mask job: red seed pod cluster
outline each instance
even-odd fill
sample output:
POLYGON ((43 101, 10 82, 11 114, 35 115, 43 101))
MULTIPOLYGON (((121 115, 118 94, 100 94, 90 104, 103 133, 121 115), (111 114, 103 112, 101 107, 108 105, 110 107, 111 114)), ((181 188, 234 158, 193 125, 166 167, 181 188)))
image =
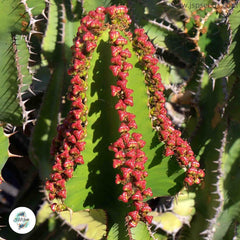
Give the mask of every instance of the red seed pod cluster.
POLYGON ((106 13, 108 13, 111 19, 112 24, 117 24, 121 29, 121 27, 126 28, 131 24, 131 19, 129 15, 127 14, 128 10, 128 8, 126 6, 122 5, 116 6, 114 5, 107 8, 106 9, 106 13))
POLYGON ((185 181, 188 185, 199 184, 204 176, 205 174, 203 170, 199 168, 200 166, 199 162, 197 161, 191 148, 187 141, 184 141, 181 137, 181 132, 175 129, 172 124, 171 120, 167 116, 167 111, 165 107, 164 87, 161 80, 161 76, 158 72, 159 67, 157 65, 158 59, 154 57, 155 49, 152 43, 148 40, 148 36, 144 33, 144 29, 135 29, 134 46, 138 54, 139 59, 144 69, 145 73, 145 78, 148 88, 150 113, 154 129, 159 133, 159 137, 161 141, 164 141, 166 149, 165 156, 175 155, 181 167, 187 168, 187 173, 185 181))
POLYGON ((152 196, 152 192, 150 188, 146 189, 146 181, 147 173, 144 166, 147 160, 147 157, 142 149, 146 143, 142 139, 142 135, 138 133, 134 133, 130 134, 129 131, 133 129, 137 129, 137 125, 135 121, 135 115, 128 111, 127 108, 133 106, 133 98, 131 95, 134 90, 127 88, 127 78, 129 74, 128 71, 133 67, 131 63, 127 62, 127 59, 131 57, 131 53, 126 46, 129 41, 113 28, 109 33, 112 45, 111 48, 112 54, 110 70, 112 71, 113 75, 117 77, 117 84, 111 86, 111 90, 112 96, 117 96, 119 100, 115 107, 118 112, 119 118, 121 123, 118 130, 120 133, 120 138, 109 147, 109 149, 115 152, 115 157, 113 161, 113 167, 119 169, 122 173, 116 175, 116 184, 123 184, 123 192, 118 199, 126 203, 130 201, 134 204, 136 210, 129 213, 128 216, 128 227, 136 227, 140 220, 150 224, 152 220, 152 216, 148 216, 148 214, 151 210, 147 203, 142 202, 147 197, 152 196))
MULTIPOLYGON (((90 61, 93 50, 97 47, 96 42, 97 37, 102 30, 104 23, 105 15, 104 13, 105 9, 101 7, 94 11, 92 11, 82 19, 81 24, 78 30, 77 36, 74 40, 74 46, 72 47, 73 53, 73 60, 72 67, 68 70, 69 74, 73 76, 71 80, 71 84, 68 90, 68 98, 71 102, 71 108, 66 118, 62 124, 57 127, 57 135, 52 142, 51 153, 54 157, 55 162, 52 168, 53 173, 51 174, 50 179, 46 183, 45 187, 49 192, 49 200, 60 199, 62 200, 66 198, 66 181, 72 178, 74 167, 78 164, 85 164, 81 152, 84 150, 85 146, 84 138, 86 137, 87 113, 86 99, 87 81, 87 71, 90 65, 90 61)), ((50 208, 54 211, 61 211, 66 208, 64 204, 59 204, 53 203, 50 208)))

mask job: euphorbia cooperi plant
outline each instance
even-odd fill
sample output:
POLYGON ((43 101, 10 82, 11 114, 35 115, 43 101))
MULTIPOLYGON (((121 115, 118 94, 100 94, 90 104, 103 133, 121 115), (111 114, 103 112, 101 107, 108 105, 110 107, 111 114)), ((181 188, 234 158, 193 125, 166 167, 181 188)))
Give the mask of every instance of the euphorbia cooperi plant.
POLYGON ((181 138, 181 132, 175 129, 167 114, 165 106, 164 88, 159 71, 158 60, 154 55, 156 50, 143 29, 136 29, 132 32, 128 29, 131 22, 126 6, 112 6, 107 8, 99 7, 94 11, 90 11, 82 20, 72 47, 73 56, 72 65, 68 72, 72 77, 68 93, 68 98, 71 103, 71 108, 62 124, 57 127, 57 134, 52 143, 51 153, 54 157, 53 172, 46 184, 46 188, 49 192, 49 201, 58 200, 50 205, 53 211, 62 211, 68 208, 64 202, 67 196, 66 183, 73 177, 76 166, 84 164, 84 152, 90 143, 85 140, 88 135, 89 122, 88 117, 89 113, 88 96, 89 87, 88 82, 89 70, 92 66, 92 58, 100 43, 101 38, 107 38, 108 46, 112 52, 109 67, 114 81, 109 90, 114 104, 113 111, 117 111, 119 117, 118 128, 118 138, 108 144, 108 150, 115 152, 111 163, 116 171, 115 184, 122 184, 122 193, 117 199, 133 207, 126 217, 126 222, 129 227, 136 227, 140 220, 150 225, 153 217, 148 214, 151 210, 146 200, 153 196, 152 188, 147 186, 147 180, 148 172, 144 165, 150 158, 145 150, 147 140, 141 130, 144 126, 139 127, 139 123, 136 119, 137 112, 144 112, 147 116, 151 125, 150 131, 154 130, 160 142, 165 144, 165 152, 162 157, 174 155, 180 166, 185 169, 186 175, 184 182, 188 185, 199 184, 204 176, 204 171, 200 167, 188 142, 181 138), (145 84, 146 105, 147 109, 134 110, 137 103, 134 94, 135 89, 129 87, 131 79, 131 70, 140 67, 144 82, 139 84, 145 84))

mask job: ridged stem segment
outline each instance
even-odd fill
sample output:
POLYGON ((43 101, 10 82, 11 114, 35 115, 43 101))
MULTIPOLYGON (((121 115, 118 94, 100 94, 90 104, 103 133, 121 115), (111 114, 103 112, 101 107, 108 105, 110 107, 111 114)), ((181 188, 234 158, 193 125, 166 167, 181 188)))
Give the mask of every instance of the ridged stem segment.
POLYGON ((175 129, 172 124, 171 120, 168 118, 167 113, 165 106, 164 87, 161 80, 161 76, 159 72, 158 74, 159 67, 157 66, 158 60, 155 56, 154 58, 155 49, 152 43, 148 40, 148 36, 145 34, 144 29, 135 29, 135 34, 133 44, 138 55, 139 60, 142 66, 143 70, 145 74, 145 80, 148 90, 149 102, 150 116, 152 120, 152 126, 158 133, 160 141, 163 141, 165 144, 165 156, 175 155, 181 167, 187 168, 187 175, 184 180, 188 185, 199 184, 204 176, 205 174, 203 170, 198 168, 201 166, 194 156, 194 154, 188 142, 181 138, 181 132, 175 129))
POLYGON ((116 175, 116 184, 123 184, 123 192, 118 199, 126 203, 130 201, 134 205, 136 210, 128 213, 128 217, 126 219, 129 227, 136 227, 140 220, 150 224, 152 221, 152 216, 147 215, 151 210, 147 203, 142 202, 147 197, 152 196, 152 192, 150 188, 146 189, 146 180, 144 179, 148 176, 144 166, 147 160, 147 158, 143 150, 145 143, 140 133, 133 132, 132 130, 138 128, 135 119, 136 116, 126 109, 134 105, 132 94, 133 90, 126 87, 128 82, 127 78, 129 75, 128 71, 133 68, 132 64, 127 61, 127 59, 131 58, 131 53, 126 46, 133 35, 126 30, 131 21, 127 13, 128 9, 124 6, 113 6, 106 9, 109 14, 112 21, 111 29, 109 33, 110 39, 112 45, 111 48, 112 54, 110 70, 117 79, 116 85, 111 85, 111 93, 113 97, 117 96, 119 100, 115 107, 118 112, 120 121, 121 123, 118 130, 120 134, 119 139, 108 148, 116 153, 113 162, 113 167, 119 169, 121 173, 116 175))
MULTIPOLYGON (((81 20, 81 24, 78 30, 77 36, 74 40, 74 44, 72 48, 73 54, 73 59, 72 66, 69 70, 68 73, 73 76, 71 80, 71 84, 68 91, 68 98, 71 102, 71 108, 63 124, 59 125, 57 129, 58 134, 52 142, 51 153, 54 157, 55 162, 52 168, 53 172, 50 177, 50 179, 46 183, 46 189, 49 190, 49 200, 59 199, 63 201, 66 197, 66 181, 73 177, 74 167, 78 164, 85 164, 81 153, 85 147, 84 139, 86 136, 87 117, 88 109, 86 105, 86 91, 88 87, 87 82, 87 74, 92 54, 97 45, 97 39, 103 29, 105 17, 104 8, 99 7, 96 11, 92 11, 81 20)), ((53 203, 51 207, 53 211, 63 211, 66 207, 62 204, 53 203)))

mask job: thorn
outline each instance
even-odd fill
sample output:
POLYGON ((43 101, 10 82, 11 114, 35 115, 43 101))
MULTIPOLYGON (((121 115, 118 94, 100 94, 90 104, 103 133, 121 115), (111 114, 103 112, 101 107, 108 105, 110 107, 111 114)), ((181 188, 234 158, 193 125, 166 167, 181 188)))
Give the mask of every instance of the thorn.
MULTIPOLYGON (((24 83, 22 85, 21 83, 21 88, 24 87, 28 86, 28 84, 24 83)), ((22 78, 26 77, 26 75, 22 75, 22 78)), ((22 95, 24 94, 23 92, 22 95)))
POLYGON ((43 17, 47 20, 48 20, 48 17, 46 15, 44 9, 42 12, 43 17))
POLYGON ((64 220, 61 225, 62 226, 64 226, 66 224, 67 226, 67 224, 66 220, 64 220))
POLYGON ((199 234, 201 235, 205 235, 209 234, 210 231, 208 229, 203 231, 199 234))
POLYGON ((219 194, 219 191, 217 190, 213 192, 210 193, 213 194, 219 194))
POLYGON ((35 111, 37 109, 31 109, 33 110, 25 111, 26 115, 28 115, 30 113, 35 111))
MULTIPOLYGON (((22 97, 25 93, 26 95, 26 92, 20 92, 17 94, 18 98, 21 98, 22 100, 22 97)), ((21 88, 29 85, 26 84, 22 84, 21 88)))
POLYGON ((23 123, 23 131, 25 131, 26 127, 29 123, 33 123, 34 126, 34 122, 37 120, 33 119, 35 120, 28 120, 23 123))
POLYGON ((29 53, 33 55, 37 55, 37 53, 32 51, 29 47, 29 53))
POLYGON ((12 136, 18 132, 19 131, 15 131, 11 133, 5 133, 4 131, 4 135, 8 138, 12 136))
POLYGON ((32 78, 34 81, 41 82, 41 80, 33 76, 32 78))
POLYGON ((32 13, 32 11, 34 8, 33 6, 32 8, 28 8, 29 12, 32 13))
POLYGON ((220 213, 221 209, 216 207, 213 207, 213 208, 216 212, 218 215, 220 213))
POLYGON ((31 59, 30 57, 28 60, 28 61, 34 63, 36 63, 36 61, 31 59))
POLYGON ((17 157, 21 158, 25 156, 14 154, 13 154, 8 151, 8 156, 11 157, 17 157))
POLYGON ((165 2, 164 0, 161 0, 157 3, 155 4, 158 5, 165 2))
POLYGON ((36 70, 35 72, 35 69, 31 68, 33 67, 27 66, 27 68, 30 74, 35 74, 36 70))
POLYGON ((215 79, 212 78, 212 91, 216 90, 215 89, 215 79))
POLYGON ((203 64, 207 71, 211 68, 207 65, 207 64, 203 62, 203 64))
POLYGON ((28 90, 33 96, 37 96, 36 95, 29 86, 28 89, 28 90))
POLYGON ((216 219, 206 219, 206 221, 212 224, 215 220, 216 219))
POLYGON ((35 23, 38 22, 45 20, 43 18, 37 19, 31 18, 30 23, 29 25, 32 26, 30 25, 35 26, 35 23))
POLYGON ((71 208, 67 208, 68 212, 69 210, 70 218, 70 224, 72 220, 73 210, 71 208))
POLYGON ((43 35, 43 33, 38 31, 32 30, 31 30, 29 34, 29 39, 31 39, 32 34, 39 34, 43 35))
POLYGON ((222 174, 218 175, 216 177, 218 180, 222 178, 222 174))

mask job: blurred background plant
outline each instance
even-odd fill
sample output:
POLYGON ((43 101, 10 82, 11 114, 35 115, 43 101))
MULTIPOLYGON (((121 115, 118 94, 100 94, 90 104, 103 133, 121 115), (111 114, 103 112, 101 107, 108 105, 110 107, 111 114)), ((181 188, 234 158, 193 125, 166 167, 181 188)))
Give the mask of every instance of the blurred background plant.
MULTIPOLYGON (((239 62, 240 7, 238 1, 184 0, 145 1, 137 0, 99 0, 71 1, 13 0, 9 1, 1 0, 0 48, 1 59, 0 64, 0 120, 1 124, 0 141, 0 161, 4 182, 0 185, 1 227, 0 236, 6 239, 134 239, 240 239, 239 215, 240 207, 240 193, 238 189, 240 181, 240 130, 239 97, 240 83, 238 66, 239 62), (152 209, 153 222, 150 229, 141 223, 127 234, 123 220, 115 221, 115 215, 126 212, 126 207, 111 206, 112 213, 99 209, 94 209, 94 204, 99 206, 108 205, 100 193, 96 193, 95 198, 101 196, 100 201, 89 204, 86 209, 76 207, 71 217, 69 212, 52 213, 44 190, 44 184, 51 171, 50 145, 57 132, 56 128, 69 111, 70 104, 65 97, 71 77, 66 74, 72 59, 71 47, 79 25, 80 19, 90 11, 100 6, 107 7, 116 4, 127 5, 132 21, 132 26, 144 28, 155 47, 167 101, 165 105, 169 115, 176 128, 182 131, 184 138, 188 140, 206 175, 201 186, 184 188, 182 172, 170 157, 164 157, 162 150, 157 155, 166 159, 156 165, 161 170, 161 174, 150 173, 154 180, 160 174, 156 187, 160 189, 156 197, 147 201, 152 209), (37 225, 33 231, 23 236, 18 235, 12 231, 7 224, 10 211, 19 206, 25 206, 31 208, 37 216, 37 225), (173 169, 173 173, 168 172, 173 169)), ((103 171, 103 166, 96 166, 94 162, 83 169, 93 174, 90 179, 104 180, 104 176, 99 178, 97 170, 103 171)), ((72 195, 68 201, 79 200, 79 195, 75 197, 76 185, 72 184, 72 195)), ((90 183, 94 194, 94 183, 90 183)), ((84 196, 88 196, 87 187, 84 196)))

